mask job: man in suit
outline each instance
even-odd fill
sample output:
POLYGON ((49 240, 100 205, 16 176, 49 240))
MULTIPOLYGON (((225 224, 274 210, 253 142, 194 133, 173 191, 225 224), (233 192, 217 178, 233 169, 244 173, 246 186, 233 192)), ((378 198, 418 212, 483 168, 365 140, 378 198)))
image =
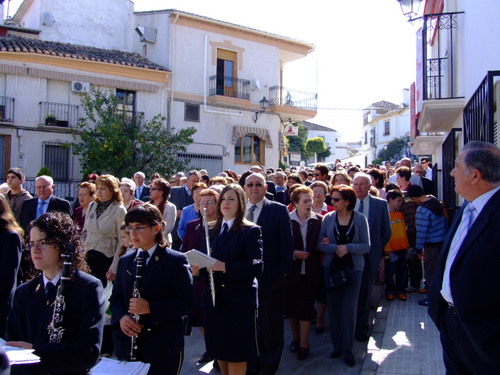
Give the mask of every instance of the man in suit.
POLYGON ((135 195, 134 193, 135 198, 143 202, 149 201, 150 193, 150 188, 144 184, 145 179, 145 175, 144 173, 139 171, 134 174, 134 179, 136 186, 135 195))
POLYGON ((186 184, 180 186, 176 186, 172 187, 169 200, 176 206, 177 210, 177 219, 171 233, 172 235, 172 249, 179 250, 182 242, 177 232, 180 218, 182 213, 183 208, 194 203, 191 189, 195 184, 199 182, 201 177, 199 172, 196 170, 192 170, 187 173, 187 179, 186 184))
POLYGON ((264 169, 262 167, 255 165, 250 168, 251 173, 259 173, 263 175, 265 177, 267 186, 266 198, 272 200, 274 200, 275 195, 277 191, 276 190, 276 185, 274 182, 267 179, 267 175, 264 173, 264 169))
POLYGON ((367 341, 369 326, 368 322, 370 307, 370 299, 376 273, 378 272, 381 259, 383 255, 383 249, 390 239, 391 235, 391 228, 387 201, 373 196, 369 193, 371 182, 371 177, 365 173, 359 172, 354 175, 353 183, 353 187, 356 193, 357 199, 355 210, 364 214, 368 219, 371 246, 369 252, 365 255, 365 263, 358 302, 356 325, 355 338, 358 341, 367 341))
POLYGON ((35 178, 35 187, 37 194, 37 198, 28 199, 23 202, 21 213, 21 226, 24 230, 26 232, 31 221, 37 218, 47 212, 58 211, 72 215, 72 208, 70 203, 66 200, 54 196, 53 193, 55 186, 52 177, 43 175, 35 178))
POLYGON ((247 198, 247 219, 256 223, 262 228, 264 270, 258 280, 258 306, 260 341, 260 362, 261 370, 264 375, 275 374, 278 369, 284 344, 284 318, 286 286, 286 274, 290 271, 293 258, 293 250, 290 218, 286 206, 269 200, 265 198, 267 187, 264 176, 259 173, 252 173, 245 179, 245 190, 247 198))
POLYGON ((429 314, 440 331, 444 362, 448 374, 497 374, 500 367, 500 285, 498 278, 500 259, 500 149, 492 144, 474 141, 466 144, 456 159, 451 175, 455 180, 455 191, 465 199, 462 209, 457 213, 443 244, 429 293, 429 314))

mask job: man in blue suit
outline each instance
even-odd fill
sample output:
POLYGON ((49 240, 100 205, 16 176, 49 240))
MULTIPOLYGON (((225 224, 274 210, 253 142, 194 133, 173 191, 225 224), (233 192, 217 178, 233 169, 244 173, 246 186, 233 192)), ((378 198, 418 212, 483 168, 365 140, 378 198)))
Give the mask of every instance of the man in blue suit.
POLYGON ((355 336, 356 341, 367 341, 369 326, 368 322, 370 307, 370 300, 376 273, 378 272, 381 259, 383 255, 383 249, 391 237, 391 228, 387 202, 386 200, 375 197, 369 194, 371 182, 371 177, 365 173, 359 172, 355 174, 353 181, 353 187, 356 193, 357 199, 355 210, 364 214, 368 219, 371 248, 369 252, 365 255, 365 263, 358 302, 355 336))
POLYGON ((483 142, 470 142, 465 145, 455 161, 455 167, 451 173, 455 180, 455 191, 465 199, 462 209, 457 213, 444 241, 429 293, 429 313, 440 332, 445 367, 448 375, 463 374, 498 374, 500 367, 500 285, 498 274, 500 268, 500 149, 495 145, 483 142))
POLYGON ((136 188, 134 194, 136 199, 145 202, 149 201, 150 192, 150 188, 149 187, 145 185, 145 175, 144 173, 139 171, 134 174, 134 180, 136 184, 136 188))
POLYGON ((262 228, 264 270, 262 274, 258 279, 258 307, 260 342, 260 366, 263 375, 271 375, 277 373, 284 344, 284 323, 286 284, 286 274, 290 271, 293 258, 293 250, 290 218, 286 206, 277 202, 270 201, 266 197, 267 185, 264 176, 259 173, 252 173, 245 179, 245 190, 247 198, 247 219, 256 223, 262 228))

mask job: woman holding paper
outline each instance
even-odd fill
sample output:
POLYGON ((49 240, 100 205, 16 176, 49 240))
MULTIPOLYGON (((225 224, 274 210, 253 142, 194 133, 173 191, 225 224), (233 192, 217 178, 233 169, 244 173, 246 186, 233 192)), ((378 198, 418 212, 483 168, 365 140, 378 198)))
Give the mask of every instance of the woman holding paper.
POLYGON ((246 375, 247 361, 256 357, 257 351, 256 328, 256 288, 254 283, 255 277, 262 272, 262 241, 260 228, 245 219, 246 205, 245 193, 240 185, 230 184, 223 189, 217 202, 218 217, 210 231, 211 256, 217 259, 216 263, 210 268, 213 272, 215 287, 215 306, 213 305, 211 292, 208 282, 203 293, 202 300, 205 317, 205 339, 207 350, 218 362, 223 375, 246 375))

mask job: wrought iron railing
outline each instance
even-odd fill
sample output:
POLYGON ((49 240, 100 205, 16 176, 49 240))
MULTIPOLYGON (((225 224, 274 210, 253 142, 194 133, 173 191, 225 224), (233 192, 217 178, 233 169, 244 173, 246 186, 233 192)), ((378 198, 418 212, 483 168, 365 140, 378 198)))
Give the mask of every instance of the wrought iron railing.
MULTIPOLYGON (((457 133, 462 129, 453 128, 443 143, 442 146, 443 163, 442 170, 442 185, 443 189, 442 194, 442 199, 448 211, 450 219, 452 219, 458 207, 457 196, 454 187, 455 186, 453 177, 450 174, 454 167, 455 163, 457 147, 456 141, 457 133)), ((433 180, 435 179, 434 170, 438 170, 433 168, 433 180)))
POLYGON ((288 106, 298 108, 316 110, 317 108, 317 93, 313 93, 309 92, 292 89, 277 85, 273 86, 269 89, 269 95, 270 105, 277 105, 288 106))
POLYGON ((11 97, 0 96, 0 122, 14 122, 14 107, 15 99, 11 97))
POLYGON ((471 97, 464 109, 463 114, 464 144, 473 141, 478 140, 496 144, 498 139, 498 126, 494 114, 496 108, 498 108, 499 98, 495 98, 495 86, 500 80, 500 71, 489 71, 481 83, 476 91, 471 97))
POLYGON ((457 30, 460 26, 459 17, 464 12, 455 12, 451 13, 445 13, 425 15, 422 32, 423 70, 423 100, 440 99, 449 99, 463 97, 459 95, 458 89, 456 83, 456 64, 457 30))
POLYGON ((69 128, 76 128, 78 120, 78 116, 79 106, 77 105, 66 104, 50 102, 45 102, 43 101, 39 103, 40 105, 40 124, 49 126, 53 126, 69 128))
POLYGON ((226 76, 214 75, 209 78, 209 96, 217 95, 230 97, 249 100, 250 98, 250 81, 230 76, 226 76))

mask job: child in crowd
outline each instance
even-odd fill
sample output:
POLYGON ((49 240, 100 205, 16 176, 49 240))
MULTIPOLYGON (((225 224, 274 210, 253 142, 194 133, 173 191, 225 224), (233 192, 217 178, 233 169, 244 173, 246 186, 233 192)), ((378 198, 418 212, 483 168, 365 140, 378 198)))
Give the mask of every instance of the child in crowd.
POLYGON ((396 297, 403 301, 407 300, 405 289, 407 282, 406 257, 407 248, 409 247, 408 237, 407 237, 405 220, 401 212, 399 212, 403 199, 403 193, 399 190, 395 189, 388 192, 386 198, 388 202, 390 217, 392 233, 389 243, 384 247, 385 257, 385 279, 386 287, 385 292, 387 300, 392 300, 396 297))

